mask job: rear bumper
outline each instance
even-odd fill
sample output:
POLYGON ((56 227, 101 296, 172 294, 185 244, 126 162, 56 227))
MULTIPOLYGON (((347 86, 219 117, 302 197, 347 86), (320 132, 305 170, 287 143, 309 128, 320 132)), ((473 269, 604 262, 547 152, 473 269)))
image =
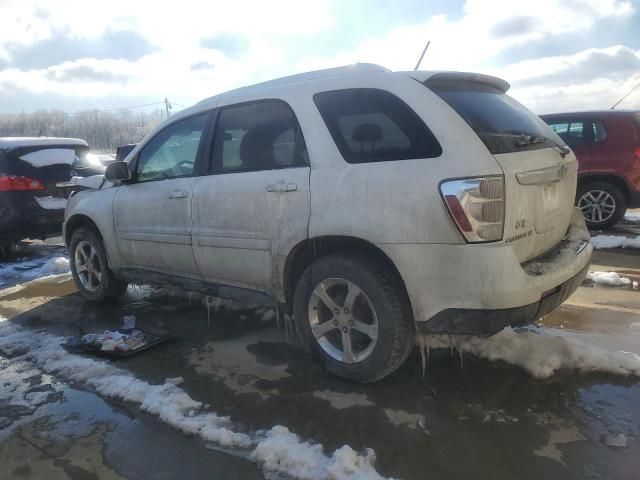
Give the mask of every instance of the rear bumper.
POLYGON ((575 208, 571 223, 564 239, 550 251, 521 265, 508 243, 445 245, 441 244, 419 245, 380 245, 397 267, 404 281, 412 305, 414 316, 421 330, 443 333, 460 333, 491 334, 508 325, 520 325, 531 322, 554 309, 577 288, 588 271, 593 251, 593 247, 581 212, 575 208))
POLYGON ((42 209, 34 199, 33 192, 2 192, 0 196, 0 245, 18 241, 29 237, 36 238, 60 235, 64 218, 64 209, 42 209))
POLYGON ((540 301, 520 307, 493 310, 483 309, 448 309, 441 312, 426 322, 418 322, 418 330, 424 333, 468 334, 473 335, 493 335, 508 326, 525 326, 551 312, 567 299, 580 285, 588 272, 590 264, 587 264, 578 274, 545 294, 540 301))

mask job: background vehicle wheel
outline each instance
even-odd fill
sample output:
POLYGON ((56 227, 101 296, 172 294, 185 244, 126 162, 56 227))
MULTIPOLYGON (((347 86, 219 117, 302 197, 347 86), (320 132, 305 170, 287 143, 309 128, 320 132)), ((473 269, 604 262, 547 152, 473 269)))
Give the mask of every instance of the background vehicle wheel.
POLYGON ((582 211, 588 228, 593 229, 604 229, 612 227, 623 217, 627 207, 624 195, 618 187, 610 183, 604 182, 586 183, 578 188, 577 205, 582 211))
POLYGON ((328 371, 340 377, 356 382, 372 382, 387 376, 401 366, 413 348, 415 335, 412 315, 406 295, 380 264, 366 257, 335 254, 318 259, 304 271, 298 283, 294 294, 293 307, 295 322, 303 344, 311 351, 313 357, 328 371))
POLYGON ((92 231, 85 228, 80 228, 73 233, 70 244, 70 264, 73 277, 79 291, 85 299, 95 302, 101 302, 119 297, 126 291, 127 283, 116 278, 108 266, 106 254, 101 239, 92 231))

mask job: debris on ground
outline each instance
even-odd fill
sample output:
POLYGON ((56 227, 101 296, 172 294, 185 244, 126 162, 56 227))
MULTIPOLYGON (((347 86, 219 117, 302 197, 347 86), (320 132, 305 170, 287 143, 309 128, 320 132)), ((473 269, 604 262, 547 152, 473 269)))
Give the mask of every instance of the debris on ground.
POLYGON ((101 333, 90 333, 77 337, 70 337, 63 346, 69 351, 73 353, 87 353, 126 357, 147 349, 160 343, 166 340, 170 337, 170 333, 159 330, 150 331, 137 328, 123 328, 111 331, 108 330, 101 333))

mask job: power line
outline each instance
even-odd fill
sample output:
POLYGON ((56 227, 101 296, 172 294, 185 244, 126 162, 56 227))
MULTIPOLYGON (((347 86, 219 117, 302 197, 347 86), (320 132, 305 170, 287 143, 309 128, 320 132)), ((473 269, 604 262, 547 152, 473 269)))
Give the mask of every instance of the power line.
MULTIPOLYGON (((84 114, 88 112, 103 113, 127 110, 157 105, 165 104, 166 100, 162 100, 164 101, 152 102, 152 103, 136 105, 102 110, 90 109, 68 113, 66 112, 61 112, 66 116, 71 116, 84 114)), ((40 115, 40 112, 23 113, 10 113, 0 114, 1 115, 20 115, 27 116, 40 115)), ((174 104, 173 102, 169 102, 170 104, 174 104)))

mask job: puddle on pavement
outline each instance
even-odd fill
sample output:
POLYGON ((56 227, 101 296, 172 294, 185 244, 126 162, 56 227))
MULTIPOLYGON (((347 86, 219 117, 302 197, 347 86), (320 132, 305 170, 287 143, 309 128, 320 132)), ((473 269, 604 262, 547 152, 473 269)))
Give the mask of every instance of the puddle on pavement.
MULTIPOLYGON (((320 370, 273 320, 263 321, 263 314, 235 308, 212 311, 209 322, 200 298, 158 290, 134 290, 122 301, 100 307, 87 304, 74 294, 55 298, 54 292, 63 295, 63 287, 29 287, 18 294, 8 308, 2 303, 0 316, 23 311, 14 321, 60 334, 116 328, 124 315, 135 315, 139 326, 147 324, 171 331, 177 339, 119 364, 150 383, 161 383, 168 377, 184 377, 181 387, 193 398, 254 431, 281 423, 305 438, 323 443, 327 452, 347 444, 357 450, 370 446, 376 451, 378 472, 402 478, 455 478, 630 478, 630 473, 640 471, 640 412, 634 406, 640 404, 640 385, 635 381, 606 375, 558 375, 543 381, 534 380, 516 367, 465 356, 463 369, 456 354, 452 357, 447 350, 433 350, 424 380, 417 351, 396 374, 374 385, 358 385, 342 381, 320 370), (604 446, 601 439, 605 433, 624 434, 630 441, 625 449, 604 446)), ((168 450, 180 447, 180 455, 194 455, 202 445, 137 412, 130 414, 116 412, 101 435, 106 464, 117 466, 116 473, 135 470, 139 460, 125 445, 142 444, 154 459, 169 458, 159 467, 171 469, 178 455, 168 450)), ((546 317, 545 322, 563 321, 574 330, 595 328, 596 318, 583 318, 565 312, 563 317, 546 317)), ((114 409, 90 393, 74 392, 72 396, 89 395, 102 406, 96 407, 97 417, 114 409)), ((80 422, 96 423, 88 414, 80 413, 80 422)), ((205 468, 196 458, 192 472, 205 468)), ((79 404, 71 410, 86 412, 79 404)), ((235 464, 228 468, 246 468, 235 464)))

